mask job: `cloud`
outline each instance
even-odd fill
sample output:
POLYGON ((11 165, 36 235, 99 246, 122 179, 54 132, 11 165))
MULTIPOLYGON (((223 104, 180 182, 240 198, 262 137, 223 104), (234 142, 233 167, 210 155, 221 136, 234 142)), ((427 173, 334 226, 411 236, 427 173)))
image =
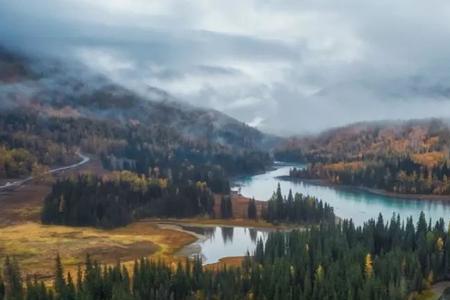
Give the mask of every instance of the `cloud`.
POLYGON ((264 121, 264 119, 260 117, 255 117, 252 121, 247 124, 252 127, 257 127, 261 125, 264 121))
POLYGON ((450 117, 450 40, 450 3, 443 0, 419 1, 380 1, 370 2, 318 0, 303 1, 211 0, 188 1, 104 0, 42 0, 38 1, 18 0, 0 0, 0 43, 39 55, 57 56, 64 59, 77 61, 119 83, 147 96, 150 87, 166 91, 177 99, 191 104, 218 109, 263 130, 284 134, 316 131, 354 121, 430 117, 450 117))

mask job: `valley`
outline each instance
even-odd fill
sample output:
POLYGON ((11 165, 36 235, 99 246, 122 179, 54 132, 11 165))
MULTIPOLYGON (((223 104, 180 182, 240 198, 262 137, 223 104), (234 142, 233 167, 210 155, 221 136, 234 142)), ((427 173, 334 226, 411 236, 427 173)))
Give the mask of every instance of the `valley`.
POLYGON ((131 90, 103 76, 76 66, 78 74, 54 60, 37 61, 0 49, 0 250, 0 298, 26 300, 59 299, 318 299, 411 299, 430 294, 433 289, 441 291, 450 277, 450 232, 446 229, 450 208, 449 156, 450 126, 445 119, 433 119, 357 123, 305 137, 280 137, 266 133, 213 109, 199 108, 179 101, 163 90, 151 88, 148 94, 131 90))
MULTIPOLYGON (((75 270, 78 265, 83 262, 87 253, 103 263, 113 264, 118 260, 129 265, 138 257, 161 258, 172 260, 179 256, 196 254, 211 255, 204 263, 215 263, 219 258, 229 262, 229 257, 237 254, 242 257, 248 251, 253 251, 256 244, 256 239, 249 240, 247 245, 245 241, 247 235, 242 229, 254 228, 260 232, 264 232, 283 228, 263 221, 253 221, 246 218, 247 200, 252 197, 267 201, 279 183, 283 191, 290 190, 304 194, 315 196, 332 204, 337 215, 342 218, 351 218, 358 226, 370 218, 377 218, 379 213, 389 216, 396 212, 405 217, 412 216, 417 218, 422 211, 436 220, 450 214, 450 203, 420 201, 420 199, 402 199, 401 197, 377 195, 367 192, 310 184, 306 181, 297 183, 283 180, 282 176, 288 174, 290 169, 302 165, 278 163, 274 169, 262 174, 239 177, 234 181, 235 187, 244 197, 234 196, 233 201, 234 218, 230 220, 202 218, 178 219, 151 219, 138 221, 122 228, 107 230, 86 227, 52 226, 40 224, 40 213, 44 198, 49 191, 48 185, 33 183, 24 185, 13 192, 1 193, 0 198, 2 205, 0 209, 1 219, 0 227, 2 247, 0 251, 1 256, 9 255, 19 257, 25 271, 31 273, 37 272, 44 278, 52 275, 52 267, 45 263, 58 253, 64 253, 62 259, 68 270, 75 270), (224 245, 232 247, 234 243, 240 244, 241 250, 228 251, 219 245, 225 239, 220 232, 213 236, 203 234, 199 235, 191 228, 204 228, 200 231, 209 230, 216 231, 226 227, 233 231, 233 226, 237 236, 234 242, 233 237, 224 245), (203 250, 197 239, 209 241, 209 237, 215 237, 208 242, 210 249, 203 250)), ((65 172, 99 172, 105 174, 106 170, 102 170, 98 160, 94 160, 76 170, 65 172)), ((220 214, 220 206, 214 209, 220 214)))

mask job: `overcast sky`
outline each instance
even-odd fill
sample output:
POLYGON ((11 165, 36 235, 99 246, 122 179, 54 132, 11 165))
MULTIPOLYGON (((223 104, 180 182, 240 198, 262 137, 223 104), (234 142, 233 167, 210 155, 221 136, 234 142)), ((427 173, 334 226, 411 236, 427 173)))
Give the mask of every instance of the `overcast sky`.
POLYGON ((127 0, 0 0, 0 43, 21 47, 26 50, 78 60, 115 81, 142 92, 149 86, 165 90, 178 99, 199 106, 214 108, 260 129, 280 134, 314 132, 325 128, 363 120, 396 119, 431 117, 450 117, 450 1, 416 1, 408 0, 384 1, 310 0, 275 1, 211 0, 173 1, 127 0))

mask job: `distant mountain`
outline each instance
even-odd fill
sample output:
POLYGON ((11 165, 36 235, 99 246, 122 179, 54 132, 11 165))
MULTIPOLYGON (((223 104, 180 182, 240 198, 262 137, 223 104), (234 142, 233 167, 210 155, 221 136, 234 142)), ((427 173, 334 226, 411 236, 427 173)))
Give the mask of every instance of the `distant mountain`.
POLYGON ((290 176, 299 179, 319 179, 335 184, 341 184, 375 189, 391 193, 432 195, 446 197, 450 194, 450 154, 450 127, 448 121, 437 119, 420 120, 375 122, 364 122, 326 131, 317 136, 291 139, 277 150, 275 155, 277 159, 288 160, 296 160, 309 163, 306 168, 291 170, 290 176))
POLYGON ((186 138, 211 143, 215 143, 239 149, 269 149, 280 140, 276 137, 265 134, 246 124, 215 110, 198 108, 174 100, 167 92, 150 87, 147 95, 143 96, 110 81, 103 77, 96 74, 91 74, 79 66, 65 66, 58 62, 52 61, 38 61, 0 49, 0 93, 1 101, 0 108, 6 109, 19 108, 54 117, 81 117, 112 120, 126 124, 140 124, 144 126, 160 125, 178 132, 186 138))
POLYGON ((450 142, 450 128, 448 120, 436 119, 425 119, 421 120, 395 121, 361 122, 342 127, 330 129, 315 136, 299 137, 288 138, 277 150, 280 156, 282 153, 301 156, 305 159, 327 161, 349 161, 361 159, 364 157, 374 157, 392 155, 403 155, 415 153, 423 153, 436 151, 448 153, 450 142))

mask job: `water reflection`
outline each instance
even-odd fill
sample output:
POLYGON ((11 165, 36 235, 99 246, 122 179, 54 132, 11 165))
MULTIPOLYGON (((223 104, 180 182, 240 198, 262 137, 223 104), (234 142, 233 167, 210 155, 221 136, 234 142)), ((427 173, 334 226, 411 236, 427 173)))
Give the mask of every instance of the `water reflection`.
POLYGON ((221 227, 221 230, 224 244, 227 244, 232 242, 233 240, 233 236, 234 228, 232 227, 221 227))
POLYGON ((249 228, 248 231, 249 229, 249 235, 250 237, 252 242, 255 243, 256 243, 258 235, 257 233, 259 232, 257 230, 253 228, 249 228))
MULTIPOLYGON (((371 218, 376 218, 380 212, 384 215, 386 219, 390 218, 394 212, 400 213, 402 217, 410 216, 417 217, 422 210, 427 216, 436 219, 442 217, 447 221, 450 216, 450 203, 446 202, 413 200, 377 195, 367 192, 357 190, 315 185, 302 182, 294 182, 281 180, 276 177, 288 174, 290 168, 299 165, 277 165, 276 169, 263 174, 240 178, 236 182, 240 187, 243 195, 261 200, 268 200, 279 183, 286 194, 291 188, 295 192, 311 195, 324 200, 333 206, 337 215, 344 218, 352 218, 355 223, 359 225, 371 218)), ((186 229, 200 234, 205 237, 198 242, 199 251, 205 263, 213 263, 224 257, 245 255, 247 251, 252 254, 256 246, 256 242, 261 238, 264 242, 267 238, 268 231, 257 229, 241 227, 204 227, 182 226, 186 229)))
POLYGON ((184 229, 204 235, 204 238, 197 242, 200 247, 200 253, 194 253, 194 255, 201 255, 205 264, 217 262, 220 258, 232 256, 244 256, 247 252, 252 253, 255 249, 257 240, 261 239, 265 242, 269 231, 265 230, 241 227, 203 227, 183 226, 184 229))

